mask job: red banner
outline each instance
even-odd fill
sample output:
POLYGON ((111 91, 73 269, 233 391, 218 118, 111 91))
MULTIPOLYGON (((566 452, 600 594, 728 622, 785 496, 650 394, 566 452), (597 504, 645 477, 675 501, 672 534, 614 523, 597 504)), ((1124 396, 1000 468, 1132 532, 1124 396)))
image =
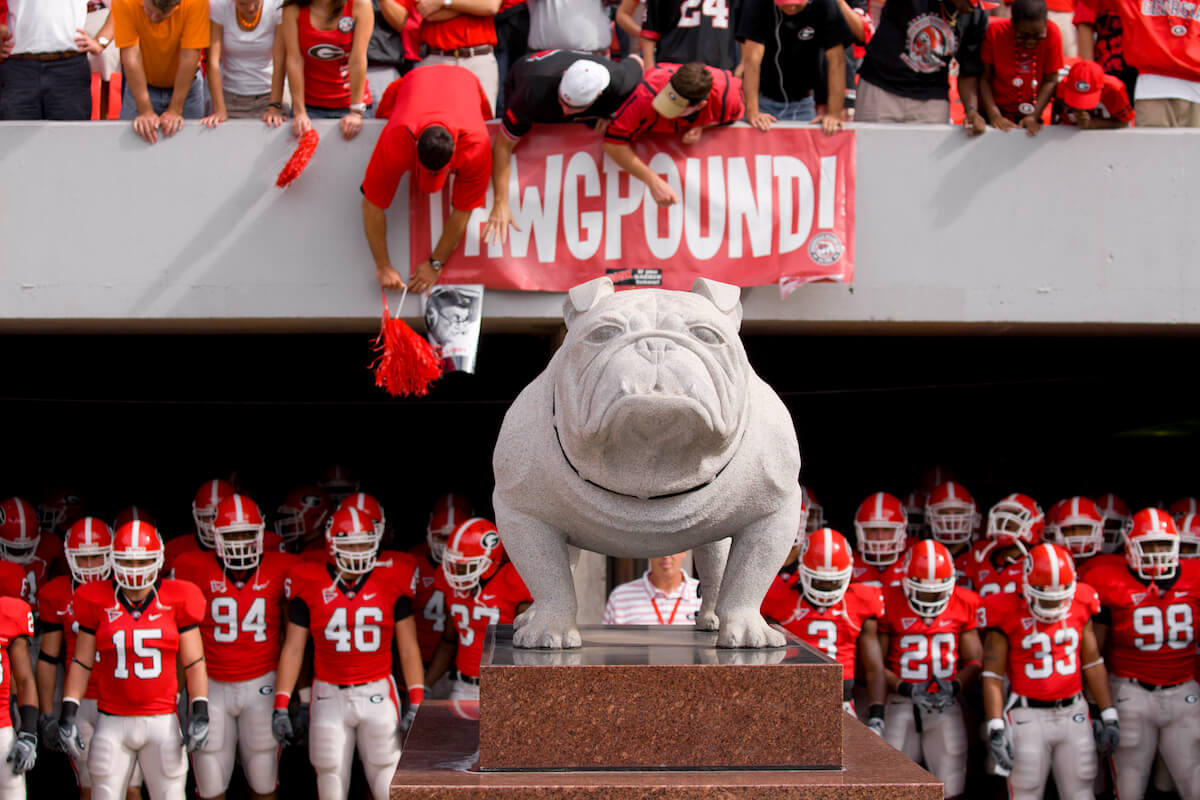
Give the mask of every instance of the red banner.
MULTIPOLYGON (((489 187, 487 206, 472 213, 465 236, 444 270, 443 282, 482 283, 488 288, 559 292, 608 273, 618 285, 689 289, 695 277, 706 277, 746 287, 779 283, 783 296, 802 283, 824 280, 852 283, 854 247, 855 133, 851 130, 828 138, 816 128, 777 127, 766 133, 744 126, 707 130, 699 143, 687 147, 676 137, 647 137, 634 145, 639 156, 672 185, 682 202, 668 208, 658 208, 641 180, 633 179, 604 154, 600 136, 584 126, 542 126, 523 139, 513 155, 509 189, 511 211, 519 231, 511 227, 504 246, 480 241, 493 198, 489 187)), ((441 233, 448 203, 446 190, 435 195, 411 195, 410 236, 412 265, 425 261, 441 233)))

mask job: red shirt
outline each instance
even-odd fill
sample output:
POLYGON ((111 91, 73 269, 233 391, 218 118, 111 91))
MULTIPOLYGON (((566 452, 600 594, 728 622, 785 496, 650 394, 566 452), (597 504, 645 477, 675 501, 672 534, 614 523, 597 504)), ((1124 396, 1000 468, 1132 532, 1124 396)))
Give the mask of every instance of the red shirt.
POLYGON ((28 601, 28 590, 26 586, 26 571, 19 565, 6 561, 0 561, 0 596, 21 598, 28 601))
POLYGON ((974 544, 965 560, 964 568, 970 588, 983 598, 995 593, 1020 593, 1023 584, 1024 568, 1024 560, 1020 558, 1006 565, 996 551, 997 547, 997 540, 983 540, 974 544))
POLYGON ((11 596, 19 596, 29 604, 36 615, 38 607, 38 597, 40 593, 40 587, 46 583, 56 571, 56 566, 64 561, 63 542, 54 535, 43 533, 32 558, 24 564, 13 564, 21 573, 21 588, 17 594, 11 594, 11 589, 17 585, 16 573, 9 567, 4 567, 0 573, 0 586, 11 596))
POLYGON ((458 645, 456 653, 456 668, 460 674, 470 677, 479 677, 483 645, 487 626, 493 623, 498 625, 511 624, 515 618, 517 607, 524 603, 532 602, 532 598, 515 568, 510 561, 483 586, 470 593, 462 594, 452 591, 439 571, 439 581, 448 598, 450 616, 458 632, 458 645))
POLYGON ((1012 19, 991 19, 985 35, 981 56, 984 63, 992 65, 991 87, 995 101, 1000 110, 1009 114, 1032 113, 1032 109, 1020 109, 1021 104, 1035 105, 1039 87, 1045 76, 1057 73, 1063 66, 1062 40, 1060 31, 1054 21, 1047 21, 1046 37, 1041 39, 1037 47, 1030 49, 1018 43, 1012 19))
POLYGON ((416 592, 417 572, 416 561, 406 554, 392 551, 381 551, 373 570, 349 588, 340 581, 335 581, 336 569, 332 564, 310 561, 301 562, 289 572, 286 591, 291 604, 289 621, 310 628, 314 643, 314 676, 326 683, 357 685, 388 678, 392 673, 392 644, 395 622, 411 614, 411 601, 416 592))
POLYGON ((779 622, 784 628, 842 665, 844 681, 854 680, 857 640, 866 619, 878 619, 883 614, 883 602, 879 589, 863 584, 851 584, 839 604, 826 607, 813 605, 804 596, 799 584, 776 580, 772 584, 761 606, 761 613, 779 622))
POLYGON ((979 612, 980 628, 996 628, 1008 638, 1007 676, 1015 694, 1042 701, 1056 701, 1072 697, 1082 690, 1082 675, 1079 650, 1083 627, 1100 609, 1098 597, 1089 585, 1077 582, 1075 596, 1066 618, 1054 623, 1045 623, 1033 617, 1022 594, 998 593, 985 598, 979 612))
POLYGON ((10 694, 11 665, 8 653, 8 648, 12 641, 21 636, 33 637, 34 633, 34 619, 29 605, 22 600, 12 597, 1 597, 0 602, 0 674, 0 694, 6 701, 0 704, 0 729, 12 727, 9 698, 10 694))
MULTIPOLYGON (((498 41, 496 36, 494 19, 492 15, 482 16, 463 13, 449 20, 438 22, 423 20, 420 26, 420 42, 432 48, 447 51, 459 48, 486 45, 496 45, 498 41)), ((400 0, 411 16, 416 13, 416 0, 400 0)))
POLYGON ((164 549, 164 573, 171 574, 177 559, 185 553, 206 552, 194 535, 184 535, 167 540, 164 549))
MULTIPOLYGON (((43 586, 39 597, 38 612, 43 632, 62 630, 64 646, 62 652, 64 663, 69 665, 74 655, 78 629, 73 604, 75 589, 70 576, 58 576, 43 586)), ((93 669, 84 697, 90 699, 96 699, 98 689, 96 675, 93 669)))
MULTIPOLYGON (((1128 123, 1133 122, 1136 116, 1123 82, 1115 76, 1106 74, 1102 85, 1099 105, 1089 112, 1091 116, 1103 119, 1113 119, 1128 123)), ((1067 107, 1063 101, 1064 77, 1057 88, 1055 108, 1057 112, 1055 119, 1056 124, 1075 125, 1076 119, 1074 110, 1067 107)))
MULTIPOLYGON (((299 47, 304 59, 304 82, 305 104, 318 107, 338 109, 345 108, 358 101, 350 97, 349 61, 354 35, 353 0, 347 0, 337 25, 333 30, 319 30, 313 27, 310 20, 310 9, 307 5, 299 9, 297 26, 298 30, 299 47)), ((371 104, 369 90, 364 83, 362 103, 371 104)))
POLYGON ((1193 678, 1197 638, 1194 629, 1200 621, 1200 563, 1185 559, 1180 561, 1179 576, 1167 587, 1144 583, 1131 573, 1126 564, 1108 563, 1091 570, 1088 576, 1109 619, 1106 662, 1111 674, 1163 686, 1175 685, 1193 678))
POLYGON ((1075 563, 1077 581, 1082 582, 1093 583, 1087 578, 1092 570, 1105 565, 1110 565, 1114 564, 1123 567, 1127 563, 1124 555, 1119 553, 1105 554, 1102 553, 1075 563))
POLYGON ((422 543, 421 547, 412 549, 408 552, 419 560, 418 581, 413 604, 418 638, 423 660, 427 665, 431 660, 445 632, 446 616, 446 588, 444 583, 438 581, 437 577, 441 574, 441 567, 430 557, 427 543, 422 543))
POLYGON ((959 658, 959 640, 962 633, 976 629, 979 597, 969 590, 956 586, 946 609, 936 619, 923 618, 912 609, 902 589, 893 588, 884 590, 884 613, 879 624, 879 633, 889 635, 888 651, 884 654, 886 667, 905 682, 923 683, 933 678, 940 680, 954 678, 959 658))
POLYGON ((741 82, 728 71, 707 66, 714 80, 706 105, 691 115, 672 118, 662 117, 652 106, 655 97, 664 88, 681 65, 668 63, 659 65, 645 73, 642 81, 615 114, 604 135, 605 141, 629 144, 642 135, 650 133, 681 133, 696 127, 728 124, 741 119, 744 114, 741 82))
POLYGON ((401 80, 396 94, 394 110, 375 147, 362 184, 365 197, 378 208, 389 208, 402 176, 416 166, 416 141, 425 128, 435 124, 447 128, 456 142, 449 168, 454 178, 450 202, 456 210, 467 211, 484 206, 492 169, 491 140, 485 123, 491 116, 490 104, 477 78, 467 69, 453 65, 432 65, 415 69, 401 80))
POLYGON ((1177 0, 1080 0, 1098 13, 1114 13, 1120 16, 1122 23, 1122 43, 1125 62, 1140 73, 1150 73, 1200 82, 1200 23, 1189 19, 1184 8, 1188 5, 1177 0))
POLYGON ((112 581, 98 581, 87 584, 76 591, 73 603, 79 629, 95 635, 97 656, 91 676, 98 682, 98 707, 101 712, 119 716, 145 716, 175 713, 178 687, 176 668, 180 634, 198 626, 205 613, 204 599, 198 588, 187 582, 168 579, 161 581, 140 606, 134 608, 112 581))
POLYGON ((288 571, 300 560, 295 556, 274 552, 265 552, 257 569, 241 575, 225 570, 213 552, 197 552, 182 555, 176 563, 174 577, 195 584, 204 596, 206 612, 201 627, 208 677, 219 681, 236 682, 258 678, 276 668, 282 643, 283 615, 281 608, 288 571))

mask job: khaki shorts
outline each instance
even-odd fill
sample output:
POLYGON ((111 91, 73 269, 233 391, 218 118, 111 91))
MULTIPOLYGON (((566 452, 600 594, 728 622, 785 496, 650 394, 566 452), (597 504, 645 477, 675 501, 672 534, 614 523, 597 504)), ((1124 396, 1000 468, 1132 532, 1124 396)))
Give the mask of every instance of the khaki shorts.
POLYGON ((855 121, 867 123, 907 123, 948 124, 950 119, 950 104, 948 99, 922 100, 904 97, 887 91, 865 80, 860 79, 857 90, 855 121))
POLYGON ((1162 98, 1160 99, 1136 99, 1135 104, 1136 119, 1134 124, 1139 127, 1186 127, 1193 128, 1200 127, 1200 104, 1181 99, 1162 98))
POLYGON ((255 95, 243 95, 233 94, 227 91, 223 91, 223 95, 227 112, 229 119, 258 119, 267 111, 270 100, 270 93, 255 95))

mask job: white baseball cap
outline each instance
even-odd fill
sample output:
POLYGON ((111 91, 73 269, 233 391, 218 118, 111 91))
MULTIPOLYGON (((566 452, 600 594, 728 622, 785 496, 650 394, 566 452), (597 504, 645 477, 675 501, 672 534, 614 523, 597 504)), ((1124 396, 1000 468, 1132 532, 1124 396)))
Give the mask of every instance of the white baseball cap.
POLYGON ((610 84, 611 76, 608 70, 599 63, 584 59, 580 59, 571 64, 564 72, 559 87, 559 97, 564 104, 576 108, 589 107, 610 84))

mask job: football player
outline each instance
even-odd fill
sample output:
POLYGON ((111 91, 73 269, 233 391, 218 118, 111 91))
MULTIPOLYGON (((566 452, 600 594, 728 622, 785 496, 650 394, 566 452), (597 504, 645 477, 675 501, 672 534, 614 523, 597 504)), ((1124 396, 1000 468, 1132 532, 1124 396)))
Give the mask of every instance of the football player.
POLYGON ((45 491, 37 507, 38 523, 43 531, 62 536, 74 521, 84 516, 85 503, 80 493, 71 489, 56 488, 45 491))
POLYGON ((976 627, 976 610, 980 599, 971 591, 956 585, 953 560, 945 546, 931 539, 917 542, 909 552, 902 587, 884 588, 884 613, 879 625, 880 645, 885 655, 886 678, 890 694, 886 708, 885 739, 915 761, 921 761, 945 786, 945 797, 952 798, 964 794, 967 768, 967 744, 962 709, 958 701, 962 688, 975 680, 981 669, 982 647, 976 627))
POLYGON ((111 553, 113 580, 88 582, 74 593, 73 605, 78 629, 74 653, 66 675, 58 731, 60 748, 77 760, 86 749, 77 719, 90 679, 96 679, 98 718, 86 752, 94 800, 116 800, 126 794, 136 761, 152 798, 159 800, 184 800, 188 764, 185 751, 194 751, 208 738, 207 679, 199 624, 204 616, 204 598, 192 583, 160 578, 165 550, 158 532, 150 523, 136 519, 123 525, 114 535, 111 553), (190 706, 185 734, 181 732, 177 709, 177 666, 186 677, 190 706))
POLYGON ((1024 573, 1026 553, 1041 540, 1044 527, 1044 514, 1036 502, 1027 495, 1014 492, 998 502, 989 510, 985 540, 974 544, 963 568, 969 585, 982 599, 994 593, 1015 593, 1021 590, 1024 573))
POLYGON ((317 787, 320 800, 343 800, 347 796, 353 757, 357 748, 371 793, 377 798, 386 798, 401 754, 402 738, 424 696, 423 672, 412 609, 417 579, 416 561, 408 554, 379 550, 379 529, 375 520, 355 507, 346 507, 332 515, 326 534, 331 561, 304 561, 291 570, 287 583, 289 613, 287 631, 277 668, 273 730, 278 741, 286 745, 296 735, 287 709, 300 672, 307 640, 311 634, 314 644, 312 699, 310 708, 308 737, 310 761, 317 774, 317 787), (397 647, 410 704, 402 721, 400 697, 392 674, 392 640, 397 647))
POLYGON ((1200 689, 1193 674, 1197 638, 1194 630, 1200 619, 1200 563, 1178 560, 1179 537, 1171 516, 1165 510, 1150 508, 1135 513, 1125 540, 1125 563, 1107 563, 1090 571, 1088 581, 1098 592, 1101 609, 1095 620, 1096 638, 1106 653, 1112 694, 1121 713, 1121 741, 1111 760, 1120 800, 1143 798, 1157 751, 1162 757, 1183 798, 1200 797, 1200 703, 1200 689))
POLYGON ((427 682, 437 680, 453 660, 458 673, 449 700, 479 700, 479 676, 484 637, 489 624, 509 624, 532 603, 532 596, 512 564, 503 564, 503 550, 495 524, 483 518, 473 518, 463 522, 452 535, 443 554, 441 578, 447 594, 448 614, 455 627, 448 632, 435 655, 426 678, 427 682))
POLYGON ((904 575, 904 566, 899 557, 906 550, 907 532, 907 515, 899 499, 885 492, 876 492, 864 500, 858 508, 855 517, 856 542, 858 551, 851 582, 868 584, 884 588, 900 586, 904 575))
POLYGON ((902 502, 907 522, 907 535, 910 540, 917 540, 924 537, 926 526, 926 506, 928 498, 924 493, 914 490, 905 496, 902 502))
POLYGON ((1179 558, 1187 560, 1200 558, 1200 513, 1186 514, 1177 527, 1180 538, 1179 558))
POLYGON ((1200 500, 1193 497, 1185 497, 1177 500, 1172 503, 1169 508, 1169 512, 1176 524, 1177 530, 1182 520, 1189 514, 1200 512, 1200 500))
POLYGON ((1079 495, 1057 501, 1047 513, 1044 531, 1044 540, 1066 549, 1070 554, 1079 580, 1086 581, 1087 572, 1094 566, 1104 562, 1102 551, 1104 540, 1104 517, 1098 506, 1088 498, 1079 495))
POLYGON ((315 550, 323 554, 328 551, 324 535, 325 525, 332 511, 332 502, 327 494, 317 486, 299 486, 291 490, 277 509, 273 522, 274 531, 281 538, 288 552, 300 554, 308 550, 315 550))
POLYGON ((825 527, 824 512, 823 506, 808 487, 802 486, 802 501, 804 506, 807 510, 806 525, 806 533, 810 533, 814 531, 825 527))
POLYGON ((877 635, 877 621, 882 614, 882 598, 878 588, 864 584, 851 584, 853 557, 849 545, 841 533, 825 527, 809 536, 797 570, 799 587, 776 580, 769 589, 761 608, 763 616, 778 623, 801 639, 840 663, 843 669, 843 705, 848 713, 855 714, 852 701, 855 676, 856 656, 863 662, 868 700, 868 726, 879 735, 883 734, 886 687, 882 656, 877 635))
POLYGON ((22 800, 26 797, 25 773, 32 769, 36 760, 38 737, 38 695, 30 652, 30 639, 34 634, 34 617, 29 605, 17 597, 0 597, 0 698, 5 699, 0 705, 0 754, 5 754, 5 763, 0 766, 0 797, 22 800), (18 706, 20 729, 14 731, 14 721, 11 716, 10 693, 15 695, 18 706))
POLYGON ((1057 545, 1042 543, 1029 551, 1020 593, 997 592, 984 599, 980 611, 980 626, 986 629, 984 656, 983 691, 989 749, 999 774, 1006 775, 1012 800, 1041 800, 1052 767, 1059 798, 1066 800, 1092 800, 1098 756, 1109 757, 1120 738, 1117 710, 1112 703, 1105 666, 1099 652, 1091 618, 1099 611, 1098 598, 1087 584, 1078 583, 1069 554, 1057 545), (1094 734, 1087 704, 1081 692, 1084 679, 1100 711, 1100 723, 1094 734), (1004 677, 1011 681, 1011 695, 1004 701, 1004 677))
POLYGON ((178 557, 174 576, 200 587, 207 607, 200 626, 209 678, 208 692, 210 724, 208 741, 192 755, 198 795, 206 800, 225 797, 236 759, 240 761, 253 798, 274 798, 277 784, 278 748, 272 729, 275 671, 281 647, 284 613, 284 589, 288 571, 300 560, 294 555, 264 550, 265 523, 258 507, 251 498, 236 493, 221 500, 207 525, 213 536, 215 552, 189 552, 178 557))
POLYGON ((1112 493, 1107 493, 1093 499, 1101 511, 1104 521, 1104 542, 1102 546, 1102 553, 1107 554, 1119 553, 1123 548, 1123 535, 1131 519, 1131 510, 1127 503, 1120 497, 1112 493))
POLYGON ((43 536, 38 521, 36 509, 26 501, 18 497, 12 497, 0 502, 0 557, 18 566, 22 571, 24 583, 20 597, 26 601, 36 614, 38 594, 41 586, 53 576, 63 556, 63 543, 57 536, 43 536))
MULTIPOLYGON (((447 540, 459 524, 473 516, 473 510, 465 497, 455 494, 444 494, 436 500, 430 513, 424 542, 408 551, 419 562, 419 580, 414 601, 418 639, 425 668, 427 673, 438 647, 446 632, 447 596, 444 583, 437 580, 441 570, 441 563, 447 540)), ((439 699, 448 698, 454 676, 448 674, 435 684, 428 684, 431 697, 439 699)))
POLYGON ((171 575, 176 559, 184 553, 193 552, 211 552, 215 547, 215 541, 211 526, 219 503, 235 493, 235 488, 230 482, 220 479, 212 479, 203 483, 195 492, 191 508, 191 513, 194 526, 194 535, 179 535, 167 541, 165 546, 164 571, 171 575))
POLYGON ((317 486, 328 495, 332 509, 338 507, 345 498, 351 494, 359 491, 359 481, 347 468, 339 464, 334 464, 326 470, 318 481, 317 486))
POLYGON ((980 516, 976 502, 964 486, 953 481, 946 481, 934 487, 925 506, 925 519, 930 529, 932 538, 945 546, 954 560, 957 579, 961 582, 965 580, 967 563, 974 533, 980 523, 980 516))

